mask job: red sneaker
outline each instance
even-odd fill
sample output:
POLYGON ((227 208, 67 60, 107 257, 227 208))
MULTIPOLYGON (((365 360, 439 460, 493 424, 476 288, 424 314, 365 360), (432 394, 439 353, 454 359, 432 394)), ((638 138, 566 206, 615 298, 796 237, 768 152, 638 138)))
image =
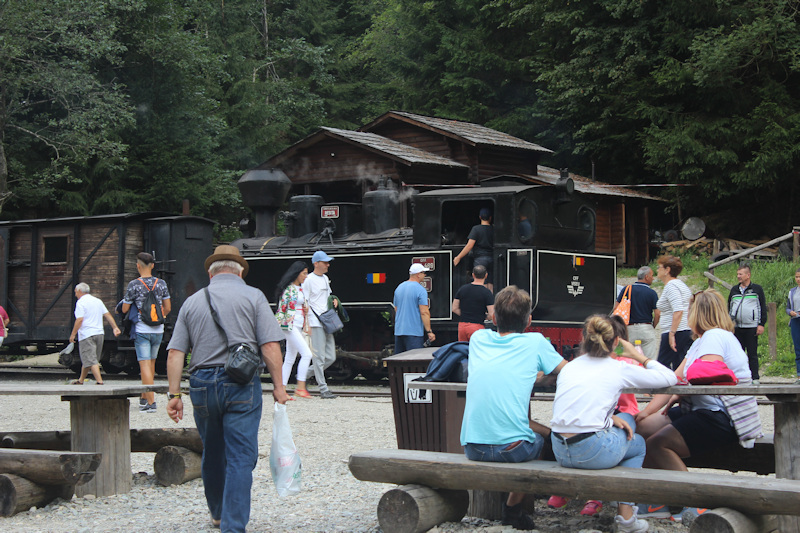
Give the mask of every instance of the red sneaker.
POLYGON ((567 506, 569 499, 559 496, 554 495, 549 498, 547 504, 548 506, 555 509, 561 509, 567 506))
POLYGON ((594 516, 599 514, 602 509, 603 505, 601 501, 595 500, 589 500, 579 514, 587 516, 594 516))

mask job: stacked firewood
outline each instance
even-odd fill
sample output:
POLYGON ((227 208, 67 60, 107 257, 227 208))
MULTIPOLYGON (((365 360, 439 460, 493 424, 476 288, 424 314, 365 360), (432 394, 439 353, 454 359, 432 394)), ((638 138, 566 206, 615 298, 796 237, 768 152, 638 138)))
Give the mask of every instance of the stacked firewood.
MULTIPOLYGON (((693 240, 684 239, 660 243, 662 253, 694 253, 700 255, 714 256, 721 252, 727 252, 736 253, 743 250, 749 249, 764 243, 767 240, 755 240, 750 242, 746 242, 730 238, 725 238, 713 239, 705 237, 700 237, 699 239, 693 240)), ((778 257, 779 253, 777 245, 766 248, 754 252, 754 256, 765 258, 773 258, 778 257)))

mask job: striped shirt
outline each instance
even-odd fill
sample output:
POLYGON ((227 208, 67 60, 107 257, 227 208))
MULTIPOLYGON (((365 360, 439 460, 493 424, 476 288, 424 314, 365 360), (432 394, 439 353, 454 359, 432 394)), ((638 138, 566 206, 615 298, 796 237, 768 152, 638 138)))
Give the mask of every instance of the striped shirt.
POLYGON ((689 330, 688 321, 688 311, 690 302, 692 295, 691 291, 685 283, 677 279, 673 279, 666 284, 662 293, 657 302, 657 307, 661 312, 659 324, 663 333, 669 332, 672 326, 673 313, 683 311, 680 321, 676 331, 680 331, 689 330))

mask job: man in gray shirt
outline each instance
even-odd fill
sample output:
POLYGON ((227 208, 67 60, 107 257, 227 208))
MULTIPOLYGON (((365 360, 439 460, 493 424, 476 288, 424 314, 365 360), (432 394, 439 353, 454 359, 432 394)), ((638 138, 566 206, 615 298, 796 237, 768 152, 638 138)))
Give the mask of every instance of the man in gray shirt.
POLYGON ((181 308, 169 345, 168 363, 169 399, 166 412, 176 423, 183 418, 183 408, 180 386, 185 354, 191 352, 191 362, 187 370, 190 374, 190 390, 195 422, 203 442, 202 475, 206 499, 211 515, 212 525, 225 531, 244 532, 249 519, 252 476, 258 457, 258 432, 262 409, 262 391, 258 372, 247 385, 240 385, 229 378, 224 369, 228 354, 228 345, 247 343, 255 350, 259 350, 273 381, 273 398, 283 405, 289 398, 282 383, 282 356, 279 343, 284 337, 263 293, 255 288, 247 286, 242 278, 247 274, 248 265, 235 246, 223 245, 216 248, 215 253, 204 261, 211 279, 208 288, 209 296, 228 339, 227 345, 213 318, 203 289, 187 299, 181 308))

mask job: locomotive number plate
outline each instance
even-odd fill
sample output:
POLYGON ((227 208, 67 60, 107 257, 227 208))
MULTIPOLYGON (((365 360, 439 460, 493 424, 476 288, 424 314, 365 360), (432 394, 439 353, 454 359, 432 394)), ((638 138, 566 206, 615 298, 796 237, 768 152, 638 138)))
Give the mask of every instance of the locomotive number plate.
POLYGON ((425 277, 420 283, 426 290, 429 294, 432 290, 432 278, 428 277, 425 277))
POLYGON ((425 267, 431 271, 435 271, 435 258, 432 256, 425 257, 412 257, 412 264, 417 263, 421 264, 425 267))
POLYGON ((339 206, 321 206, 321 218, 328 219, 339 218, 339 206))

